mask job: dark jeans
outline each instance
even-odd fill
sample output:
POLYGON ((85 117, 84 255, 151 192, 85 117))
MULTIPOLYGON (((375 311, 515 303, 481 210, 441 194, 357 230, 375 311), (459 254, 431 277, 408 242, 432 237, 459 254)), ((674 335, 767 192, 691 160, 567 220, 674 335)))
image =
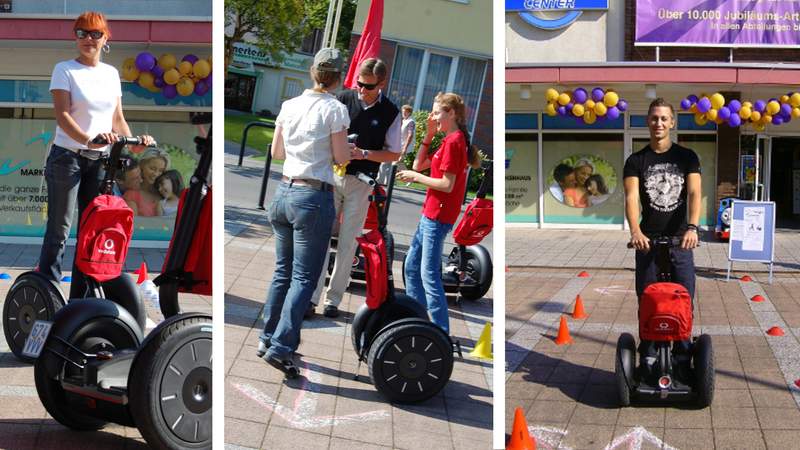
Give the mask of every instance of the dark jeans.
POLYGON ((327 256, 326 251, 331 235, 335 212, 332 192, 281 182, 269 207, 268 216, 275 234, 276 265, 265 306, 265 325, 260 339, 270 345, 266 357, 287 358, 299 345, 303 316, 310 303, 327 256))
MULTIPOLYGON (((673 247, 670 251, 670 260, 672 264, 671 281, 682 285, 687 289, 692 300, 692 310, 695 290, 695 269, 692 250, 687 250, 673 247)), ((652 245, 650 251, 646 252, 637 251, 635 257, 636 268, 635 279, 637 298, 641 299, 643 292, 647 286, 657 281, 658 268, 656 262, 656 251, 652 245)), ((641 340, 638 350, 643 361, 646 356, 655 356, 656 352, 654 342, 647 340, 641 340)), ((677 342, 679 350, 688 351, 690 341, 677 342)))
MULTIPOLYGON (((45 176, 48 192, 47 215, 47 225, 39 259, 39 271, 57 282, 62 278, 62 260, 73 217, 72 217, 77 201, 78 211, 78 222, 85 208, 99 193, 99 188, 104 172, 100 161, 88 159, 66 149, 53 144, 45 166, 45 176)), ((83 297, 88 287, 84 277, 76 268, 73 260, 72 279, 69 298, 83 297)))

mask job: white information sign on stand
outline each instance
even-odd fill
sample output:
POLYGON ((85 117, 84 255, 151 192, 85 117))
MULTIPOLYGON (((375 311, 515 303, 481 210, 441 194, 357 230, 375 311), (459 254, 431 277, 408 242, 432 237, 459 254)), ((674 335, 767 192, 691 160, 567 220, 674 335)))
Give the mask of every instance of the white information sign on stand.
POLYGON ((763 262, 769 264, 769 282, 772 282, 774 251, 775 219, 775 202, 750 201, 734 200, 731 207, 732 216, 728 253, 728 280, 729 280, 733 261, 763 262))

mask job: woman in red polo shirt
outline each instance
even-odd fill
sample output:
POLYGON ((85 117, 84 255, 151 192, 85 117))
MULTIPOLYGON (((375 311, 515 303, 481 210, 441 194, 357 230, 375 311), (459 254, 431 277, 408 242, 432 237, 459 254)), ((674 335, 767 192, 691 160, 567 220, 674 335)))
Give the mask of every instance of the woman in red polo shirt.
POLYGON ((406 256, 404 276, 407 294, 426 306, 431 315, 433 322, 449 334, 449 319, 447 303, 441 277, 441 260, 445 238, 452 228, 460 213, 466 187, 468 165, 479 167, 480 159, 476 148, 469 145, 469 134, 466 127, 465 106, 462 97, 452 93, 440 93, 435 98, 432 110, 427 119, 427 133, 421 144, 412 170, 399 171, 397 177, 402 181, 419 183, 428 187, 421 219, 406 256), (436 132, 442 132, 446 135, 437 151, 432 155, 427 151, 436 132), (418 173, 430 168, 430 176, 418 173))

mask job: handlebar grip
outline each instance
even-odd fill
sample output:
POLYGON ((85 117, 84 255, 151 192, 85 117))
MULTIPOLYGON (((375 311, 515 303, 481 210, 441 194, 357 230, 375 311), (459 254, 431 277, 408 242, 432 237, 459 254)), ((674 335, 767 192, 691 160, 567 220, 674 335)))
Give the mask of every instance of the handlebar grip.
MULTIPOLYGON (((129 137, 119 136, 117 143, 122 143, 122 145, 141 145, 141 140, 137 137, 129 137)), ((96 136, 91 142, 95 144, 102 145, 107 145, 110 143, 105 139, 100 136, 96 136)), ((154 140, 152 144, 147 147, 156 147, 158 143, 154 140)))
POLYGON ((356 175, 357 179, 367 184, 368 186, 373 187, 377 184, 376 180, 369 176, 361 172, 357 172, 356 175))

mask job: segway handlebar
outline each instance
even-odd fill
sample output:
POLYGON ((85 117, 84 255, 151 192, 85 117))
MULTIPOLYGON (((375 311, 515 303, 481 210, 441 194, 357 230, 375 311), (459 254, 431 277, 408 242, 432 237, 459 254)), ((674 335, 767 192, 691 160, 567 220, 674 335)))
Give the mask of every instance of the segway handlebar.
MULTIPOLYGON (((676 247, 680 247, 682 242, 682 237, 674 236, 663 236, 650 240, 652 246, 656 246, 659 244, 666 244, 668 248, 676 247)), ((629 249, 633 249, 634 247, 632 243, 628 242, 625 246, 629 249)), ((700 242, 696 243, 696 247, 700 247, 700 242)))
MULTIPOLYGON (((115 146, 119 145, 121 147, 128 145, 140 145, 143 143, 139 137, 131 137, 119 136, 117 142, 113 144, 115 146)), ((94 138, 91 142, 94 144, 103 145, 107 145, 110 143, 105 139, 99 136, 94 138)), ((157 143, 155 141, 148 147, 156 147, 157 143)))
MULTIPOLYGON (((117 171, 130 165, 130 158, 121 158, 122 150, 126 145, 141 145, 143 141, 138 137, 133 137, 119 136, 117 141, 112 146, 109 155, 102 157, 106 171, 105 176, 100 186, 100 195, 112 195, 117 171)), ((109 141, 97 135, 91 142, 100 145, 108 145, 109 141)), ((154 141, 149 147, 156 147, 156 142, 154 141)))

